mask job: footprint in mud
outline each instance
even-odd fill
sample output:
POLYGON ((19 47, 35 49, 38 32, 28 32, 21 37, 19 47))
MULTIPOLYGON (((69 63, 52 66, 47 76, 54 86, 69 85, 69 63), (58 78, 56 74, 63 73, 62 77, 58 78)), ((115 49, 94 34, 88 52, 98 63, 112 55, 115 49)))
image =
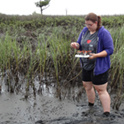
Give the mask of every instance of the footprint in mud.
POLYGON ((44 124, 42 120, 38 120, 40 121, 35 122, 35 124, 44 124))
POLYGON ((65 118, 65 117, 59 117, 61 118, 51 120, 47 121, 49 120, 43 120, 45 121, 40 120, 34 123, 36 124, 65 124, 67 120, 70 120, 65 118), (63 123, 63 122, 64 122, 65 123, 63 123))
POLYGON ((82 116, 86 116, 95 114, 97 112, 98 108, 94 107, 91 107, 87 110, 82 112, 82 116))

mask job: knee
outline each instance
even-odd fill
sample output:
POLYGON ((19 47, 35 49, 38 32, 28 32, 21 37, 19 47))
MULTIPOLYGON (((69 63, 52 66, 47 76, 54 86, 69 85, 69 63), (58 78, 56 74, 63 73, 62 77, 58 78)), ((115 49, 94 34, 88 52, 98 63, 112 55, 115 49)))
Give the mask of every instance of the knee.
POLYGON ((84 86, 85 90, 89 91, 92 90, 93 86, 90 84, 86 84, 88 83, 83 82, 83 88, 84 86))
POLYGON ((87 87, 86 83, 83 82, 83 87, 86 88, 87 87))
POLYGON ((99 95, 100 95, 104 94, 104 90, 96 89, 96 90, 98 94, 99 95))

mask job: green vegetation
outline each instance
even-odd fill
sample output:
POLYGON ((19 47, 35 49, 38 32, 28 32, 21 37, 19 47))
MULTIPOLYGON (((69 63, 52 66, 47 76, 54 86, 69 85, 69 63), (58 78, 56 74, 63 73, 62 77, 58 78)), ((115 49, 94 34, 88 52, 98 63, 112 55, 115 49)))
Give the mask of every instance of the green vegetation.
POLYGON ((36 6, 39 7, 40 7, 41 13, 42 15, 44 8, 45 10, 44 6, 47 6, 49 4, 50 0, 40 0, 40 1, 35 3, 36 6))
MULTIPOLYGON (((27 98, 28 92, 31 86, 35 94, 36 90, 34 82, 35 78, 38 77, 41 84, 46 83, 46 85, 50 85, 52 83, 46 80, 51 77, 54 78, 56 86, 56 90, 59 95, 57 96, 61 99, 63 95, 67 96, 67 92, 72 92, 69 86, 73 86, 79 85, 79 81, 81 84, 81 75, 80 77, 81 70, 79 60, 74 57, 76 51, 70 48, 70 43, 77 40, 78 36, 84 25, 84 16, 42 16, 37 14, 28 16, 11 16, 0 14, 0 66, 1 74, 7 73, 9 77, 8 82, 10 90, 8 91, 14 92, 18 85, 19 78, 19 74, 23 75, 27 81, 26 86, 26 93, 25 97, 27 98), (62 90, 62 86, 69 90, 64 94, 62 90), (11 73, 15 77, 11 82, 11 73), (16 82, 13 87, 13 80, 16 82)), ((123 14, 118 16, 103 16, 102 21, 103 25, 109 30, 113 38, 115 48, 114 53, 111 57, 111 64, 110 75, 109 79, 111 83, 110 82, 111 91, 116 89, 117 93, 117 97, 115 103, 113 107, 118 109, 120 105, 117 101, 122 101, 124 94, 123 90, 124 86, 123 84, 124 82, 124 56, 123 58, 124 50, 124 24, 123 26, 124 18, 123 14)))

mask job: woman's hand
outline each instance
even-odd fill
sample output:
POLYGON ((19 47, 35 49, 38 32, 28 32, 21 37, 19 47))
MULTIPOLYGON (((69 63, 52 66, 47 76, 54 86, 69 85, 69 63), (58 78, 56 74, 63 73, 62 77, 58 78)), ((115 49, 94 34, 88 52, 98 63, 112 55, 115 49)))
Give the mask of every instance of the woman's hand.
POLYGON ((97 58, 97 54, 93 53, 88 54, 90 55, 89 59, 93 59, 97 58))
POLYGON ((79 44, 75 42, 72 42, 70 46, 73 48, 78 49, 79 49, 79 44))
POLYGON ((96 53, 92 53, 88 54, 90 55, 89 59, 94 59, 100 57, 106 57, 107 55, 107 53, 104 49, 102 52, 98 53, 94 54, 96 53))

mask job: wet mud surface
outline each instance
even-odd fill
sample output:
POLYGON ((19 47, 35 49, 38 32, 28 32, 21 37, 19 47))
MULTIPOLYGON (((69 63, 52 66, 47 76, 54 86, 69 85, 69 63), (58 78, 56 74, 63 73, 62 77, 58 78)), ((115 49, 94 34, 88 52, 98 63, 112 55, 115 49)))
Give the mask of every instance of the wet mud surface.
POLYGON ((67 99, 61 101, 54 97, 47 94, 45 95, 37 95, 34 99, 31 95, 28 100, 24 100, 22 95, 11 94, 6 92, 4 92, 0 94, 0 124, 123 124, 124 122, 124 103, 122 103, 122 104, 119 111, 112 110, 111 113, 113 114, 109 117, 103 117, 102 114, 102 110, 101 105, 98 99, 97 99, 94 107, 90 108, 87 106, 87 102, 85 94, 82 95, 82 99, 78 102, 67 99))
MULTIPOLYGON (((59 99, 55 97, 55 90, 53 87, 49 87, 49 90, 47 90, 46 86, 42 84, 42 94, 38 94, 37 92, 35 98, 32 93, 29 94, 28 99, 25 99, 25 86, 20 88, 22 92, 9 93, 5 83, 5 79, 1 84, 2 84, 2 88, 0 96, 0 124, 124 124, 124 100, 122 103, 119 110, 113 110, 111 107, 111 116, 109 117, 103 117, 102 115, 103 111, 97 93, 96 95, 96 99, 94 107, 90 108, 87 105, 87 100, 85 92, 82 92, 80 100, 76 100, 71 97, 68 99, 66 98, 60 101, 59 99)), ((74 89, 75 93, 80 90, 80 88, 76 88, 74 89)), ((35 81, 35 84, 37 88, 38 86, 38 81, 35 81)), ((113 102, 114 95, 111 95, 112 100, 113 102)))

